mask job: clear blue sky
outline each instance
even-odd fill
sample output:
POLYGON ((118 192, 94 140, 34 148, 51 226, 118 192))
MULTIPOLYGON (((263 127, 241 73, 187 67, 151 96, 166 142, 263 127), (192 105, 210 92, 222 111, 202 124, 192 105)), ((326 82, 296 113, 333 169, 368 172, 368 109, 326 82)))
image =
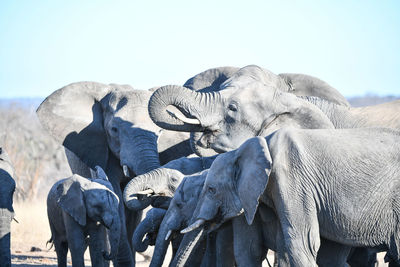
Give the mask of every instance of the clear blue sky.
POLYGON ((250 64, 257 64, 276 73, 287 72, 304 73, 319 77, 338 89, 345 96, 363 95, 369 93, 380 95, 400 95, 400 1, 265 1, 241 0, 163 1, 82 1, 2 0, 0 4, 0 97, 15 97, 46 96, 55 90, 71 82, 87 80, 109 83, 129 84, 138 89, 147 89, 157 85, 182 84, 190 77, 208 68, 228 65, 241 67, 250 64))

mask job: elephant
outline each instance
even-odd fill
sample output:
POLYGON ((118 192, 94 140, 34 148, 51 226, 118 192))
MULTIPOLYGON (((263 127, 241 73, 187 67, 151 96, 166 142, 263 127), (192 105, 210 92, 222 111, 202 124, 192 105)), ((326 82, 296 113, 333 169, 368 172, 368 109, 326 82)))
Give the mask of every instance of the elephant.
POLYGON ((343 96, 335 89, 324 82, 314 77, 300 74, 286 74, 276 75, 269 71, 253 65, 239 69, 235 72, 230 68, 221 68, 220 70, 224 75, 218 75, 218 69, 211 69, 192 78, 184 84, 189 88, 178 86, 163 86, 154 92, 149 103, 149 114, 153 121, 162 128, 177 131, 193 132, 191 138, 193 152, 200 156, 209 156, 228 151, 236 148, 247 139, 257 135, 264 136, 281 125, 296 125, 303 128, 320 128, 325 126, 321 121, 328 120, 323 112, 307 101, 295 96, 315 96, 344 108, 348 108, 349 104, 343 96), (202 90, 193 91, 191 86, 201 86, 207 86, 202 90), (205 84, 200 82, 203 79, 216 79, 205 84), (166 109, 171 106, 175 107, 175 110, 166 109))
POLYGON ((79 175, 75 174, 70 177, 57 181, 52 187, 49 192, 47 200, 47 210, 51 234, 49 242, 53 243, 57 254, 58 266, 67 266, 67 253, 69 248, 71 254, 73 266, 84 266, 84 253, 88 244, 89 247, 92 266, 108 266, 108 260, 115 259, 118 251, 121 228, 121 223, 118 212, 119 198, 113 191, 112 186, 103 170, 98 166, 96 166, 96 178, 92 179, 85 178, 79 175))
MULTIPOLYGON (((152 91, 136 90, 127 85, 107 84, 92 82, 78 82, 66 86, 54 92, 43 101, 37 111, 40 122, 65 149, 69 164, 73 173, 86 177, 91 175, 90 170, 97 165, 103 168, 108 176, 116 194, 122 199, 121 188, 134 176, 143 174, 160 166, 173 159, 192 154, 189 141, 189 134, 162 130, 152 122, 148 115, 147 107, 152 91)), ((118 251, 118 263, 121 265, 134 266, 134 260, 128 239, 133 233, 134 228, 140 220, 141 213, 126 214, 122 201, 119 207, 120 218, 123 223, 121 230, 120 247, 118 251)))
POLYGON ((210 168, 194 214, 194 223, 181 232, 187 232, 207 226, 217 218, 222 222, 244 214, 248 225, 253 223, 260 202, 264 204, 274 211, 278 219, 280 228, 277 232, 277 254, 287 253, 289 266, 316 266, 316 259, 321 237, 341 245, 356 247, 370 247, 387 250, 386 258, 391 261, 390 266, 400 266, 398 217, 400 213, 400 196, 396 189, 400 187, 400 166, 399 162, 400 140, 400 132, 386 128, 328 129, 297 129, 288 127, 279 130, 266 137, 254 137, 248 140, 237 149, 218 156, 210 168))
POLYGON ((14 178, 14 169, 10 159, 7 153, 4 148, 0 147, 0 213, 0 265, 7 267, 11 266, 11 258, 10 243, 11 233, 10 228, 11 222, 14 217, 13 200, 13 195, 15 190, 16 184, 14 178))

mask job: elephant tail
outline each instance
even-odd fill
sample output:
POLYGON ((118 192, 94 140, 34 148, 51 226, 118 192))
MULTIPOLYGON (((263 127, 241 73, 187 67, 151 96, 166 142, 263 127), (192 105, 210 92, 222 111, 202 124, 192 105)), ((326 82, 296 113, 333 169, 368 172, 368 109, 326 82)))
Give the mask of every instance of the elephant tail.
POLYGON ((46 243, 46 248, 49 243, 50 243, 50 246, 48 250, 49 252, 53 247, 54 245, 53 234, 48 241, 46 243))

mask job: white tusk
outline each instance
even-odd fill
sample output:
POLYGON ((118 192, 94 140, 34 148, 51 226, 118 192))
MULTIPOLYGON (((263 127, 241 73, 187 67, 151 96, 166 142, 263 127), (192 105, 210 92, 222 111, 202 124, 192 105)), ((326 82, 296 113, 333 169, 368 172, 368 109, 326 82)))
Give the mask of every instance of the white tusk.
POLYGON ((182 230, 181 231, 182 234, 184 234, 194 230, 198 228, 203 224, 205 223, 205 220, 203 219, 197 219, 193 224, 182 230))
POLYGON ((136 195, 150 195, 154 193, 155 192, 151 189, 147 189, 147 190, 137 192, 136 195))
POLYGON ((166 242, 169 238, 172 232, 170 229, 167 233, 166 238, 165 236, 165 240, 166 242))
POLYGON ((122 168, 123 166, 123 172, 125 177, 129 177, 129 169, 127 165, 123 165, 122 168))
POLYGON ((180 120, 186 123, 190 124, 199 125, 201 124, 199 120, 195 118, 188 118, 181 114, 177 113, 171 113, 180 120))
POLYGON ((182 115, 181 111, 174 106, 169 106, 167 111, 170 115, 175 117, 183 122, 190 124, 199 125, 201 124, 199 120, 195 118, 187 118, 183 113, 182 115))

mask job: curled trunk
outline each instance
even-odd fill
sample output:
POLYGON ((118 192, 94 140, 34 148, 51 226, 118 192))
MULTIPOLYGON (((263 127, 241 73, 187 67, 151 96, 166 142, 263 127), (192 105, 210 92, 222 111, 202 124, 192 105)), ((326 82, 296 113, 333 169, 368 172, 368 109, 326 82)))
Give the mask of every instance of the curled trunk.
POLYGON ((143 240, 146 234, 155 234, 158 230, 162 220, 167 210, 157 208, 153 208, 147 213, 145 218, 138 226, 135 230, 134 234, 132 238, 132 245, 137 252, 144 252, 148 247, 150 240, 148 239, 143 240))
POLYGON ((219 92, 214 92, 200 93, 181 86, 176 86, 170 85, 161 87, 152 94, 149 103, 149 114, 151 118, 159 127, 170 130, 189 132, 194 132, 203 131, 205 127, 209 126, 213 124, 212 118, 214 113, 216 113, 214 108, 221 99, 219 92), (172 112, 167 109, 169 106, 173 106, 179 110, 179 112, 172 112), (183 115, 187 119, 181 119, 183 115), (194 122, 198 120, 199 124, 194 122), (184 114, 178 115, 180 112, 184 114), (197 119, 192 121, 191 119, 197 119))
POLYGON ((176 188, 180 182, 183 178, 183 174, 178 171, 170 169, 160 168, 136 177, 129 182, 126 186, 123 195, 124 200, 127 208, 134 210, 141 210, 149 206, 152 202, 152 197, 147 195, 141 195, 140 193, 150 189, 154 192, 153 194, 164 196, 172 196, 176 188))

